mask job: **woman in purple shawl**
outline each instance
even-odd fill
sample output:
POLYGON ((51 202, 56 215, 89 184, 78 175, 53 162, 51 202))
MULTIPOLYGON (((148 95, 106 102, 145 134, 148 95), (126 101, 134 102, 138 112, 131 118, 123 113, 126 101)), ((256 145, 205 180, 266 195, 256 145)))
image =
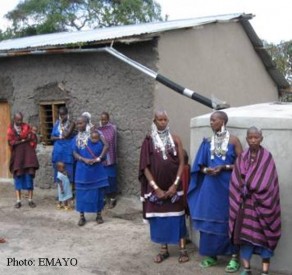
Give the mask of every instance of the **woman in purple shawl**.
POLYGON ((188 254, 185 248, 185 238, 186 232, 184 203, 182 183, 180 179, 184 168, 184 159, 182 145, 181 141, 179 137, 170 133, 168 125, 168 118, 165 111, 157 111, 152 125, 151 135, 147 135, 142 144, 140 156, 139 175, 139 179, 141 183, 141 199, 143 202, 143 210, 144 218, 148 220, 150 225, 151 241, 161 244, 160 251, 154 259, 154 263, 160 263, 164 260, 169 257, 168 244, 179 244, 180 250, 179 262, 183 263, 189 260, 188 254))
POLYGON ((240 254, 244 268, 241 275, 251 274, 250 265, 250 260, 253 254, 259 254, 262 258, 262 274, 268 274, 270 260, 276 247, 281 235, 281 217, 279 191, 278 177, 276 167, 271 153, 260 145, 263 139, 262 132, 254 126, 247 130, 247 135, 246 139, 249 146, 237 159, 232 173, 230 185, 230 216, 229 223, 230 235, 234 244, 240 244, 240 254))
POLYGON ((105 193, 106 191, 106 196, 108 200, 108 207, 111 208, 115 207, 116 203, 116 196, 118 191, 117 186, 117 129, 115 125, 110 122, 110 118, 108 112, 102 112, 100 119, 100 126, 98 129, 102 134, 104 138, 108 144, 109 148, 107 153, 106 158, 103 163, 107 173, 109 182, 109 187, 106 188, 105 193))
POLYGON ((209 139, 204 139, 197 153, 191 172, 191 179, 188 194, 188 200, 189 208, 194 227, 200 234, 199 253, 206 257, 201 261, 200 266, 206 268, 216 265, 218 262, 217 256, 222 255, 233 255, 225 269, 227 273, 235 272, 239 269, 240 265, 238 260, 236 247, 231 244, 228 233, 229 207, 229 182, 234 163, 236 158, 242 151, 242 147, 238 138, 230 134, 225 127, 228 121, 227 113, 220 111, 215 111, 210 118, 210 125, 213 131, 213 136, 209 139))

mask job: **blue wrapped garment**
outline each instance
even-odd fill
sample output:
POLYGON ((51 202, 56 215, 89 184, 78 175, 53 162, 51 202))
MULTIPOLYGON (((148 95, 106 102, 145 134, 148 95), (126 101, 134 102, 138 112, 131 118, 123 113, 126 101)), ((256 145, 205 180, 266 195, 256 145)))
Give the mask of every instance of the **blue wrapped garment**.
POLYGON ((210 145, 210 140, 204 139, 197 153, 191 172, 191 179, 187 197, 194 228, 200 232, 200 246, 199 251, 201 255, 213 256, 220 255, 229 255, 235 253, 236 249, 230 242, 228 232, 229 210, 229 183, 231 175, 231 171, 223 171, 217 176, 206 175, 200 172, 200 167, 215 167, 219 165, 229 165, 234 163, 236 156, 234 144, 228 144, 228 149, 225 160, 215 155, 213 160, 211 158, 210 145))
MULTIPOLYGON (((56 183, 57 179, 57 174, 56 163, 60 161, 64 163, 70 182, 73 182, 73 167, 74 161, 72 148, 72 144, 73 136, 67 139, 57 140, 55 140, 54 143, 52 154, 52 160, 54 171, 54 180, 56 183)), ((59 126, 60 122, 61 121, 57 120, 52 130, 51 136, 58 137, 60 136, 59 126)))
POLYGON ((85 190, 81 189, 76 189, 76 211, 81 212, 94 213, 101 212, 104 206, 104 190, 100 188, 96 188, 96 189, 85 190))
POLYGON ((245 260, 248 261, 250 261, 252 257, 253 253, 254 254, 260 255, 260 256, 262 259, 267 258, 271 258, 274 254, 272 250, 262 247, 247 243, 245 244, 240 245, 240 257, 245 260))
POLYGON ((33 180, 33 176, 29 174, 24 174, 20 176, 15 176, 14 179, 15 190, 19 190, 17 191, 24 190, 33 190, 34 188, 33 180))
POLYGON ((111 165, 105 166, 104 167, 108 176, 109 186, 105 188, 105 192, 106 194, 117 193, 118 190, 117 187, 116 168, 117 167, 116 164, 111 165))
MULTIPOLYGON (((88 165, 82 161, 78 160, 76 164, 75 179, 76 201, 76 210, 80 212, 89 212, 93 213, 99 212, 103 209, 104 187, 108 187, 108 177, 102 163, 96 163, 92 165, 88 165)), ((87 145, 90 149, 86 147, 80 149, 76 144, 76 138, 74 138, 73 147, 73 151, 77 153, 84 158, 90 159, 94 158, 89 150, 97 157, 101 154, 103 147, 103 142, 92 143, 89 139, 87 145)))
POLYGON ((184 215, 182 216, 160 217, 156 217, 149 219, 151 240, 154 242, 161 244, 178 244, 181 238, 184 238, 186 235, 186 230, 185 217, 184 215))

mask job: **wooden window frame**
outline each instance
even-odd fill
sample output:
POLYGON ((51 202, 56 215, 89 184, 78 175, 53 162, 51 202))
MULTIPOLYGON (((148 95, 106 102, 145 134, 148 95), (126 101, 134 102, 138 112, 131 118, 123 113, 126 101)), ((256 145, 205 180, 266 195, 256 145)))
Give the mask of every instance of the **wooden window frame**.
POLYGON ((55 123, 58 118, 58 112, 59 108, 63 106, 65 107, 66 105, 65 101, 45 101, 39 103, 39 113, 40 127, 41 142, 45 145, 52 145, 52 142, 50 138, 53 127, 55 123))

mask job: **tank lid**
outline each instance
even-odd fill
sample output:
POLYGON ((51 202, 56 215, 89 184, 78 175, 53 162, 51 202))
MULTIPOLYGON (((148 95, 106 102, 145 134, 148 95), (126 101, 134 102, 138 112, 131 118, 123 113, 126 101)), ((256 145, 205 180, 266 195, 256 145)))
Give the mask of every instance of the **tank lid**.
MULTIPOLYGON (((262 129, 292 129, 292 103, 280 102, 271 102, 269 103, 265 103, 229 108, 224 110, 227 114, 229 118, 228 126, 234 128, 248 128, 252 126, 258 127, 262 129)), ((209 113, 204 115, 192 118, 191 121, 191 128, 209 126, 210 116, 213 113, 209 113)))

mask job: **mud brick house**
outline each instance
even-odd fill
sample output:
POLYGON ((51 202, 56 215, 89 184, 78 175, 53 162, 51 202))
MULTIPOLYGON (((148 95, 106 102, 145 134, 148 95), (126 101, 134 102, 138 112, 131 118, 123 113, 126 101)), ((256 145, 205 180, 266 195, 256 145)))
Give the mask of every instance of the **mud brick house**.
POLYGON ((67 105, 71 118, 75 118, 85 111, 91 112, 94 124, 98 122, 99 113, 107 110, 118 127, 118 158, 119 164, 118 177, 121 190, 128 194, 139 194, 138 173, 139 151, 143 139, 151 124, 154 108, 165 108, 170 116, 170 128, 181 136, 185 148, 189 151, 190 143, 190 118, 209 112, 210 108, 175 92, 136 68, 131 61, 126 63, 106 50, 112 47, 131 59, 185 87, 208 98, 217 98, 225 101, 233 107, 278 100, 278 95, 290 86, 284 78, 275 68, 261 41, 256 34, 249 21, 253 16, 249 14, 230 14, 199 18, 114 27, 83 31, 58 33, 8 40, 0 42, 0 178, 3 180, 11 178, 8 171, 9 153, 6 137, 6 129, 15 110, 23 112, 25 121, 39 126, 45 147, 39 151, 40 169, 37 175, 36 184, 41 187, 50 187, 52 183, 51 150, 50 132, 57 115, 58 107, 67 105))

